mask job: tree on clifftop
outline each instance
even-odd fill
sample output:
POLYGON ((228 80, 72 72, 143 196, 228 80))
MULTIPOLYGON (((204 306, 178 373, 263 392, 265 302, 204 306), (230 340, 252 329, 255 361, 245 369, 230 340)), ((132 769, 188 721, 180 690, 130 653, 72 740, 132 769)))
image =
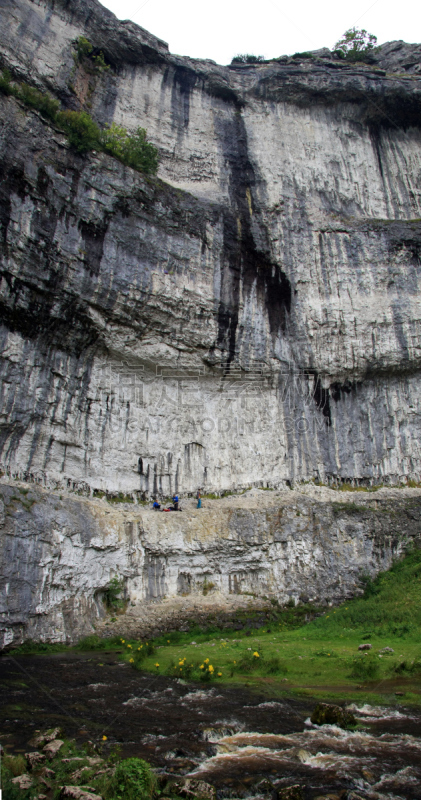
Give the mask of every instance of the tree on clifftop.
POLYGON ((375 46, 377 42, 377 37, 369 33, 364 29, 358 29, 354 27, 345 32, 342 37, 335 45, 334 51, 343 58, 352 61, 364 61, 375 52, 375 46))

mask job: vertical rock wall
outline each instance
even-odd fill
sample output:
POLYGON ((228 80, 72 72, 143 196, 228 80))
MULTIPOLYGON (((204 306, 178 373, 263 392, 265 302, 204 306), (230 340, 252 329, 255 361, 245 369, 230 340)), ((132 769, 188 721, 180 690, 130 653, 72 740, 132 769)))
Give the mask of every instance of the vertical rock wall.
POLYGON ((169 55, 166 45, 131 23, 120 23, 95 1, 5 0, 0 11, 2 61, 16 76, 56 95, 65 107, 88 110, 101 125, 117 122, 131 130, 143 125, 161 153, 159 181, 149 180, 104 154, 75 155, 61 133, 13 99, 0 96, 1 347, 0 462, 8 473, 51 485, 142 494, 215 490, 317 479, 374 483, 419 480, 420 358, 421 149, 418 50, 386 45, 374 66, 342 64, 328 56, 301 61, 287 58, 255 68, 229 68, 169 55), (76 39, 82 35, 103 51, 110 69, 92 72, 74 58, 76 39))
POLYGON ((196 510, 193 501, 185 503, 183 513, 161 514, 137 506, 111 505, 104 500, 79 497, 68 493, 61 494, 14 482, 0 484, 0 551, 3 568, 0 580, 0 648, 26 639, 70 642, 97 629, 121 635, 127 629, 135 636, 170 627, 210 610, 232 611, 240 605, 260 606, 271 597, 282 604, 290 601, 335 604, 361 590, 361 577, 385 569, 412 544, 420 544, 421 491, 417 489, 381 490, 374 494, 337 492, 313 488, 306 494, 298 491, 266 492, 255 489, 241 497, 206 502, 204 509, 196 510), (103 596, 113 576, 121 582, 127 606, 125 615, 104 627, 106 612, 103 596))

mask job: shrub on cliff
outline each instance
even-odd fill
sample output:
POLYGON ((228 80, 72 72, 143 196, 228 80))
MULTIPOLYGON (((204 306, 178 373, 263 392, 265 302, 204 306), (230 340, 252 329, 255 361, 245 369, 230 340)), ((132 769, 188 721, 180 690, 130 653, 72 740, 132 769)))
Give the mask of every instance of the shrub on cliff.
POLYGON ((265 57, 261 55, 245 54, 238 54, 234 56, 231 62, 232 65, 237 64, 252 64, 261 63, 265 61, 265 57))
POLYGON ((38 110, 43 116, 52 121, 56 121, 59 110, 59 101, 55 99, 47 93, 43 93, 27 84, 23 83, 19 87, 15 94, 26 106, 38 110))
POLYGON ((92 150, 101 150, 117 158, 124 164, 145 174, 152 175, 156 174, 159 164, 158 149, 147 140, 146 130, 140 127, 131 135, 125 128, 114 123, 103 131, 86 111, 59 110, 59 101, 47 93, 42 92, 25 83, 17 84, 13 83, 9 72, 5 69, 0 76, 0 92, 8 96, 13 95, 30 108, 39 111, 43 117, 54 123, 63 130, 67 137, 70 145, 81 155, 92 150))
POLYGON ((120 598, 120 594, 122 593, 124 586, 123 581, 118 579, 115 575, 109 582, 107 587, 104 592, 103 598, 106 606, 109 610, 116 610, 124 607, 125 604, 123 599, 120 598))
POLYGON ((139 127, 134 134, 130 135, 124 127, 113 124, 101 132, 101 145, 103 150, 115 156, 124 164, 147 174, 155 174, 158 167, 158 152, 156 147, 147 141, 147 137, 145 129, 139 127))
POLYGON ((80 64, 91 72, 93 71, 98 73, 100 72, 109 70, 110 66, 106 61, 103 51, 98 51, 85 36, 80 36, 74 44, 76 51, 73 56, 74 58, 75 64, 80 64))
POLYGON ((14 88, 11 82, 11 75, 9 71, 5 69, 0 76, 0 92, 6 95, 10 95, 15 93, 14 88))
POLYGON ((358 29, 354 27, 345 32, 340 40, 336 44, 334 48, 334 52, 341 57, 353 62, 360 61, 373 61, 372 57, 377 48, 375 48, 377 37, 369 33, 364 29, 358 29))
POLYGON ((87 112, 65 111, 58 114, 57 121, 66 134, 70 144, 78 153, 85 153, 91 150, 101 148, 100 139, 101 132, 98 126, 87 112))

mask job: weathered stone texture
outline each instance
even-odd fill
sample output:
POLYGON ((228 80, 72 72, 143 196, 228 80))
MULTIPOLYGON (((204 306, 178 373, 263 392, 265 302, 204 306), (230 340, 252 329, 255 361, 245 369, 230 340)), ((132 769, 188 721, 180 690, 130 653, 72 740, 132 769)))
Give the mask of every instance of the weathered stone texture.
POLYGON ((307 58, 288 58, 256 66, 228 67, 171 55, 165 44, 132 23, 122 23, 93 0, 3 0, 0 10, 0 62, 13 76, 59 98, 63 108, 88 110, 99 124, 121 123, 131 131, 142 125, 160 152, 159 179, 147 179, 104 153, 75 154, 62 133, 12 97, 0 96, 0 464, 7 477, 0 508, 4 572, 2 619, 4 645, 25 637, 70 640, 89 631, 104 614, 101 596, 112 574, 125 575, 127 597, 140 606, 167 598, 199 596, 205 579, 213 583, 221 598, 243 593, 335 601, 355 592, 360 572, 385 568, 419 532, 418 495, 395 494, 346 506, 290 493, 273 502, 208 508, 205 513, 155 515, 140 509, 118 511, 86 497, 104 491, 138 497, 262 486, 288 487, 309 480, 374 484, 420 481, 421 253, 421 102, 420 45, 386 43, 367 65, 343 62, 324 49, 307 58), (85 35, 106 58, 109 70, 88 69, 74 57, 77 37, 85 35), (13 478, 39 485, 24 496, 13 478), (85 498, 68 496, 67 489, 86 494, 85 498))
POLYGON ((2 331, 0 450, 4 470, 52 486, 84 487, 145 494, 278 484, 312 478, 392 483, 420 476, 420 409, 421 309, 418 283, 421 247, 421 161, 419 47, 398 42, 383 46, 371 65, 342 63, 324 49, 310 59, 285 59, 256 67, 229 67, 170 55, 166 45, 132 23, 121 23, 95 1, 6 0, 0 10, 1 58, 17 77, 56 94, 67 108, 88 108, 100 125, 117 121, 132 130, 141 124, 161 151, 160 182, 150 182, 105 154, 74 155, 61 134, 11 98, 0 97, 1 182, 0 187, 1 263, 0 304, 2 331), (86 35, 110 63, 109 71, 89 75, 73 59, 75 40, 86 35))
POLYGON ((391 564, 411 543, 420 543, 421 489, 381 490, 373 495, 338 493, 324 488, 306 493, 295 491, 272 493, 256 490, 242 496, 206 502, 206 507, 196 511, 193 501, 187 502, 182 513, 158 513, 136 506, 111 507, 106 501, 49 492, 33 486, 1 484, 1 494, 6 513, 0 535, 2 569, 0 623, 3 647, 27 639, 69 642, 93 631, 93 624, 102 627, 105 620, 104 593, 113 575, 123 579, 128 606, 127 619, 119 617, 114 629, 120 633, 127 625, 136 636, 150 616, 158 628, 164 629, 180 600, 188 618, 209 590, 212 605, 231 610, 230 597, 248 600, 272 597, 285 604, 288 600, 333 603, 348 598, 361 588, 361 576, 389 568, 391 564), (153 611, 155 603, 160 607, 158 620, 153 611))

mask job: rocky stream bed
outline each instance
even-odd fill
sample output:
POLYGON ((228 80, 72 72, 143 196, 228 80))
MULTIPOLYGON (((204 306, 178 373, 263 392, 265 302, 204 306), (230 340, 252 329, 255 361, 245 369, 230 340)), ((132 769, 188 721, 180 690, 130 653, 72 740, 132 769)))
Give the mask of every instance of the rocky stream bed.
POLYGON ((75 738, 79 744, 90 742, 104 755, 118 743, 122 757, 138 756, 149 761, 161 776, 190 776, 212 784, 216 789, 218 798, 235 797, 277 798, 283 788, 299 783, 306 800, 320 797, 379 800, 415 799, 421 797, 421 711, 402 707, 393 709, 356 705, 351 708, 359 724, 355 730, 343 730, 335 725, 315 726, 309 720, 315 701, 284 698, 273 700, 245 689, 187 683, 183 681, 135 671, 114 652, 78 653, 73 652, 31 656, 4 654, 0 660, 2 702, 0 714, 0 741, 6 753, 26 753, 35 730, 59 726, 64 736, 75 738))

